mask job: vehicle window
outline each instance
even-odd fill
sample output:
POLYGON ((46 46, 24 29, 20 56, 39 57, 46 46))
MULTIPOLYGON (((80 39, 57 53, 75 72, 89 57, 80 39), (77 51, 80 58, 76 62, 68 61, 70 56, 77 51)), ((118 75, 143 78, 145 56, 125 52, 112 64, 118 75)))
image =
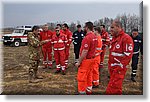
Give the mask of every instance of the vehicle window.
POLYGON ((24 30, 22 29, 16 29, 15 28, 14 33, 23 33, 24 30))
POLYGON ((24 35, 27 35, 29 31, 27 30, 25 30, 24 35))
POLYGON ((25 26, 25 28, 33 28, 30 26, 25 26))

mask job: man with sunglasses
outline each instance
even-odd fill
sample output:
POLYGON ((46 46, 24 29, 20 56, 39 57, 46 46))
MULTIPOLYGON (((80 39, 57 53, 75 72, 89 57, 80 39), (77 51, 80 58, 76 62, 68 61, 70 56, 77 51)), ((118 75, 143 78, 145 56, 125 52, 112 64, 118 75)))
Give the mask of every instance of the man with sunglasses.
POLYGON ((65 72, 66 68, 65 63, 65 56, 66 58, 65 53, 65 48, 68 41, 67 40, 66 36, 62 33, 60 32, 60 28, 58 27, 56 27, 55 30, 56 31, 52 38, 51 44, 52 43, 53 44, 54 56, 56 63, 56 73, 55 71, 56 74, 61 72, 62 69, 62 74, 65 75, 66 73, 65 72))

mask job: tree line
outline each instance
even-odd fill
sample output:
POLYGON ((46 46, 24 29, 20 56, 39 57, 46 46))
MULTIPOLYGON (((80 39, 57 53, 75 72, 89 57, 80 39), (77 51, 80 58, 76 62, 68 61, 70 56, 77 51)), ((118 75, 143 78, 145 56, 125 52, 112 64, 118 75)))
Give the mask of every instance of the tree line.
MULTIPOLYGON (((143 22, 142 18, 134 14, 133 15, 129 14, 128 15, 124 13, 125 14, 119 15, 117 15, 115 19, 116 19, 122 22, 122 26, 125 32, 129 34, 130 32, 131 34, 132 29, 137 28, 142 35, 143 31, 143 22)), ((106 27, 106 29, 109 33, 110 26, 113 20, 114 20, 113 18, 105 17, 103 18, 101 18, 93 22, 95 26, 101 26, 99 25, 104 24, 106 27)), ((81 22, 79 21, 75 22, 71 22, 69 25, 70 30, 73 32, 76 30, 76 26, 77 24, 81 24, 82 26, 83 28, 84 24, 79 23, 81 22)), ((49 25, 49 29, 54 30, 55 26, 56 28, 57 23, 63 24, 65 22, 50 23, 48 22, 47 24, 49 25)))
MULTIPOLYGON (((106 27, 106 31, 108 31, 109 33, 110 26, 113 20, 116 19, 122 22, 122 26, 123 26, 125 32, 129 34, 130 34, 133 28, 137 28, 138 29, 140 34, 142 35, 143 33, 143 25, 142 27, 143 23, 143 18, 138 16, 134 14, 133 15, 124 13, 125 14, 119 15, 117 15, 115 19, 107 17, 101 18, 93 22, 95 26, 101 26, 99 25, 104 24, 106 27)), ((72 23, 68 24, 69 26, 69 28, 73 33, 76 29, 77 24, 81 24, 82 26, 83 28, 84 24, 83 23, 82 25, 79 20, 75 22, 70 22, 72 23)), ((62 24, 65 22, 57 22, 55 23, 49 22, 46 23, 49 25, 49 29, 53 31, 54 31, 55 28, 58 23, 62 24)), ((12 28, 4 28, 7 29, 12 30, 12 28)), ((43 25, 38 25, 41 26, 43 25)))

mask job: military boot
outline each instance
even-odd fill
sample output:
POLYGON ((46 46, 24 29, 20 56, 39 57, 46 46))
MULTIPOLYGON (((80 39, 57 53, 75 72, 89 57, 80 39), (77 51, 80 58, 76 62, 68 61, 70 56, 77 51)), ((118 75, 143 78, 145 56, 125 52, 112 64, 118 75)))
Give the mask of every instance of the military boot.
POLYGON ((31 70, 29 73, 29 83, 37 83, 41 81, 37 79, 36 79, 34 74, 31 70))
POLYGON ((43 79, 43 77, 42 76, 38 76, 37 73, 37 71, 34 72, 35 74, 34 73, 35 79, 43 79))

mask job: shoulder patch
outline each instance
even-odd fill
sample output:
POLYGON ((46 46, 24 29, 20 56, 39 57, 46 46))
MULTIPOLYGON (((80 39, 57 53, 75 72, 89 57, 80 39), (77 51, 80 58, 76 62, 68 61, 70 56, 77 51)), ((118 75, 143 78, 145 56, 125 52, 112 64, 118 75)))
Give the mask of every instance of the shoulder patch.
POLYGON ((85 44, 84 47, 88 47, 88 44, 85 44))
POLYGON ((120 47, 119 43, 118 45, 117 43, 116 48, 119 49, 120 47))
POLYGON ((128 48, 129 51, 133 50, 133 48, 131 44, 128 48))

